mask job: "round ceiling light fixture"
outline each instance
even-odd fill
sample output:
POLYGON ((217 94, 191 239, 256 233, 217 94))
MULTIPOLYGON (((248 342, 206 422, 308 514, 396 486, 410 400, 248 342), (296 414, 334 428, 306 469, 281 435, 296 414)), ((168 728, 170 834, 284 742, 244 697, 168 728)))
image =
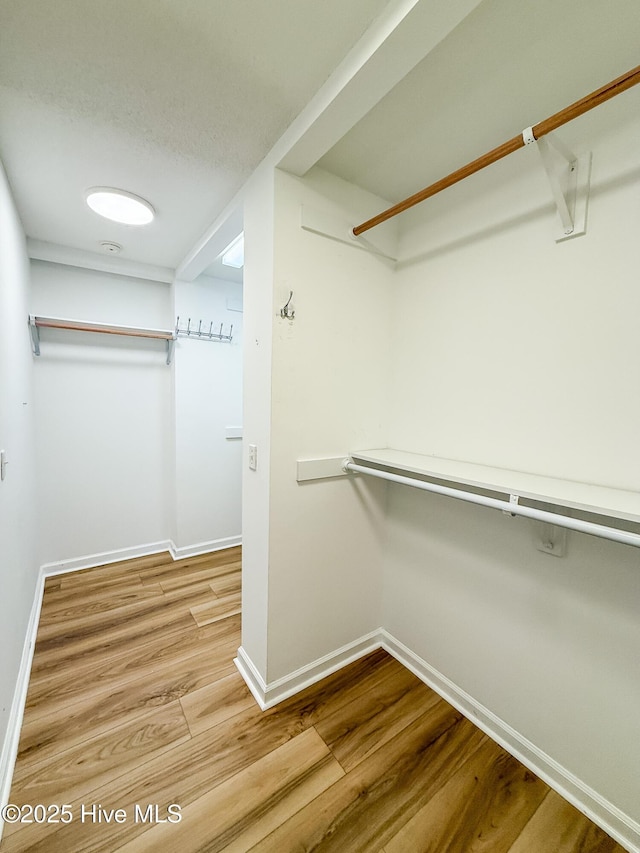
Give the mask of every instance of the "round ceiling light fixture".
POLYGON ((144 199, 127 191, 105 187, 94 187, 87 190, 85 196, 88 206, 96 213, 112 221, 128 225, 147 225, 154 219, 155 212, 151 204, 144 199))

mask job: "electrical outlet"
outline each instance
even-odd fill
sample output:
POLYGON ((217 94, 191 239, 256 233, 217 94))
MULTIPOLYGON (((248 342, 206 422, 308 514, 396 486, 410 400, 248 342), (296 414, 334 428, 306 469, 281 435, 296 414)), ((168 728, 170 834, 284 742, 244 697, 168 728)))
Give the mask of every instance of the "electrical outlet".
POLYGON ((257 469, 257 445, 249 444, 249 467, 252 471, 257 469))
POLYGON ((0 479, 5 480, 7 460, 6 457, 6 452, 4 449, 0 451, 0 479))

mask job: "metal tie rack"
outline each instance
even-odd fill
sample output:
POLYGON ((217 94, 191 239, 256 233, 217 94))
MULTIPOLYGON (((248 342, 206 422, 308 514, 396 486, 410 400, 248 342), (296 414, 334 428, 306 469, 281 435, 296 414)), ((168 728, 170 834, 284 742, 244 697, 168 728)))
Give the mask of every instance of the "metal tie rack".
POLYGON ((223 323, 220 324, 219 331, 213 331, 213 321, 210 322, 208 330, 203 327, 203 321, 199 319, 197 328, 191 325, 191 319, 189 317, 186 325, 180 326, 180 316, 178 316, 176 322, 175 333, 176 337, 182 337, 231 343, 233 339, 233 325, 230 325, 228 335, 223 332, 223 323))

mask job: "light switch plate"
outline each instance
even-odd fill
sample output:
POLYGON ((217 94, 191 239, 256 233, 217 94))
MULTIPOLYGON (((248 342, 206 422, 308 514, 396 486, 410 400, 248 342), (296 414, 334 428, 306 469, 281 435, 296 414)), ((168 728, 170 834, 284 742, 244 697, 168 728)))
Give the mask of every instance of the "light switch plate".
POLYGON ((257 446, 250 444, 249 447, 249 467, 252 471, 257 469, 257 446))

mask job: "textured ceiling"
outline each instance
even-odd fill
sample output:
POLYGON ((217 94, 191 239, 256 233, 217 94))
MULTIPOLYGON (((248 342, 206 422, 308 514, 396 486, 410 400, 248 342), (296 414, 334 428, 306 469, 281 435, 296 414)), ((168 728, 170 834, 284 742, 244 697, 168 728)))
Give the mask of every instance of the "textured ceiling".
POLYGON ((382 9, 387 0, 205 0, 4 0, 0 4, 0 154, 7 170, 26 231, 29 237, 97 252, 100 240, 114 240, 124 245, 123 258, 174 267, 229 200, 382 9), (103 222, 84 207, 84 189, 96 184, 125 188, 150 200, 159 214, 156 225, 145 232, 103 222))
MULTIPOLYGON (((252 171, 386 5, 388 0, 108 0, 0 0, 0 149, 26 231, 31 238, 96 252, 102 240, 121 243, 122 259, 175 268, 235 194, 252 171), (90 212, 84 203, 84 190, 93 185, 121 186, 150 200, 159 216, 150 229, 135 229, 108 223, 90 212)), ((319 165, 393 202, 409 195, 640 63, 640 1, 628 0, 484 0, 322 159, 319 165)), ((640 105, 640 86, 560 131, 570 145, 580 144, 583 130, 603 128, 611 116, 618 122, 640 105)), ((420 0, 436 7, 439 0, 420 0)))
MULTIPOLYGON (((640 2, 636 0, 486 0, 384 98, 319 162, 320 166, 393 202, 413 194, 534 124, 640 64, 640 2)), ((640 107, 640 85, 557 132, 569 144, 579 147, 584 133, 604 127, 613 115, 617 122, 640 107)))

